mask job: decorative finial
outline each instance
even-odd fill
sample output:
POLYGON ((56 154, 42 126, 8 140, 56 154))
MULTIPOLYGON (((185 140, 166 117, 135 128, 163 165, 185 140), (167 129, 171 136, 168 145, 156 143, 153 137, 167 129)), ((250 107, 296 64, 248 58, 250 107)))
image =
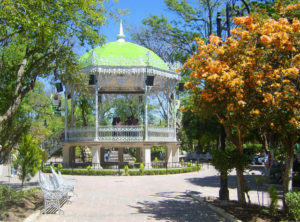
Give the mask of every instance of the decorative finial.
POLYGON ((122 20, 120 20, 120 31, 118 35, 117 36, 118 42, 125 42, 125 36, 123 32, 123 29, 122 20))

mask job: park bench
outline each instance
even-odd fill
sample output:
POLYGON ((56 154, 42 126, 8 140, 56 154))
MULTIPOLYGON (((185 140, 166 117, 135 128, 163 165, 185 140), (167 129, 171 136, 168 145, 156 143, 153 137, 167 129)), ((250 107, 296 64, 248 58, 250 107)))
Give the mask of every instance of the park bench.
POLYGON ((52 173, 48 176, 40 171, 40 177, 39 184, 44 196, 44 209, 40 212, 43 213, 55 213, 58 211, 59 213, 63 213, 63 210, 61 208, 62 205, 67 202, 71 203, 69 193, 71 193, 75 194, 74 192, 74 188, 76 181, 76 180, 67 179, 63 178, 61 174, 60 173, 56 173, 54 169, 52 169, 52 173))

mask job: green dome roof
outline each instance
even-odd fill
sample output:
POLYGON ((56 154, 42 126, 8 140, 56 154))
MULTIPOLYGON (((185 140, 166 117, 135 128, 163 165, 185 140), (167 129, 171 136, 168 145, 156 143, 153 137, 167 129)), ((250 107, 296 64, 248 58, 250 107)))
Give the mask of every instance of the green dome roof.
POLYGON ((164 70, 169 71, 168 65, 157 55, 152 51, 146 48, 130 42, 122 41, 114 41, 116 42, 111 42, 102 46, 97 47, 84 54, 80 59, 81 67, 84 68, 91 66, 114 66, 118 67, 122 66, 129 67, 147 66, 147 65, 164 70))

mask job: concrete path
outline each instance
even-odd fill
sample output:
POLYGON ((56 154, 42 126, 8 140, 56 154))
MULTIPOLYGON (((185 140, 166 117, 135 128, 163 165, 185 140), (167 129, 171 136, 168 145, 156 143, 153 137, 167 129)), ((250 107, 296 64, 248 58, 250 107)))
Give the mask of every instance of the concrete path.
MULTIPOLYGON (((53 214, 51 215, 40 215, 34 221, 41 222, 46 222, 59 221, 72 222, 117 221, 209 221, 227 221, 205 206, 184 195, 187 190, 195 192, 204 197, 209 196, 218 196, 219 188, 219 176, 217 171, 210 165, 204 165, 201 171, 192 173, 172 175, 146 176, 68 176, 65 177, 74 178, 78 181, 75 187, 75 191, 78 195, 71 198, 72 203, 63 205, 64 215, 53 214)), ((235 172, 229 176, 230 199, 237 200, 235 178, 235 172)), ((250 191, 251 202, 257 202, 257 195, 256 191, 250 191)), ((265 204, 268 203, 268 198, 265 193, 265 204)), ((259 170, 253 172, 259 175, 259 170)), ((253 180, 253 176, 248 176, 248 178, 253 180)), ((255 184, 249 185, 253 187, 255 184)))

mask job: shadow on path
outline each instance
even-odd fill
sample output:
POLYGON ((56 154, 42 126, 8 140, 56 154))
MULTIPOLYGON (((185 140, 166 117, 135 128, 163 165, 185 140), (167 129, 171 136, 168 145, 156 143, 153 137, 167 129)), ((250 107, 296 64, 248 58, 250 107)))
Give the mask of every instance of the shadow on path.
MULTIPOLYGON (((185 180, 195 185, 200 186, 210 187, 219 188, 220 186, 220 176, 208 176, 210 177, 196 178, 189 178, 185 180)), ((255 175, 244 175, 244 177, 248 187, 251 189, 249 190, 257 190, 259 188, 258 190, 262 190, 261 189, 261 187, 265 187, 264 188, 263 190, 267 190, 267 189, 269 185, 270 184, 264 183, 264 186, 263 186, 256 187, 259 183, 256 182, 256 178, 257 180, 259 176, 255 175)), ((236 181, 236 176, 234 175, 229 175, 228 178, 228 188, 233 188, 231 189, 237 188, 236 181)))
POLYGON ((200 204, 199 202, 195 201, 188 197, 183 193, 163 192, 164 193, 158 193, 154 195, 163 199, 156 202, 149 201, 141 202, 137 202, 137 206, 129 206, 136 209, 137 209, 139 213, 144 214, 148 214, 151 219, 159 220, 176 221, 225 221, 223 218, 223 220, 219 217, 215 213, 205 206, 200 204))

